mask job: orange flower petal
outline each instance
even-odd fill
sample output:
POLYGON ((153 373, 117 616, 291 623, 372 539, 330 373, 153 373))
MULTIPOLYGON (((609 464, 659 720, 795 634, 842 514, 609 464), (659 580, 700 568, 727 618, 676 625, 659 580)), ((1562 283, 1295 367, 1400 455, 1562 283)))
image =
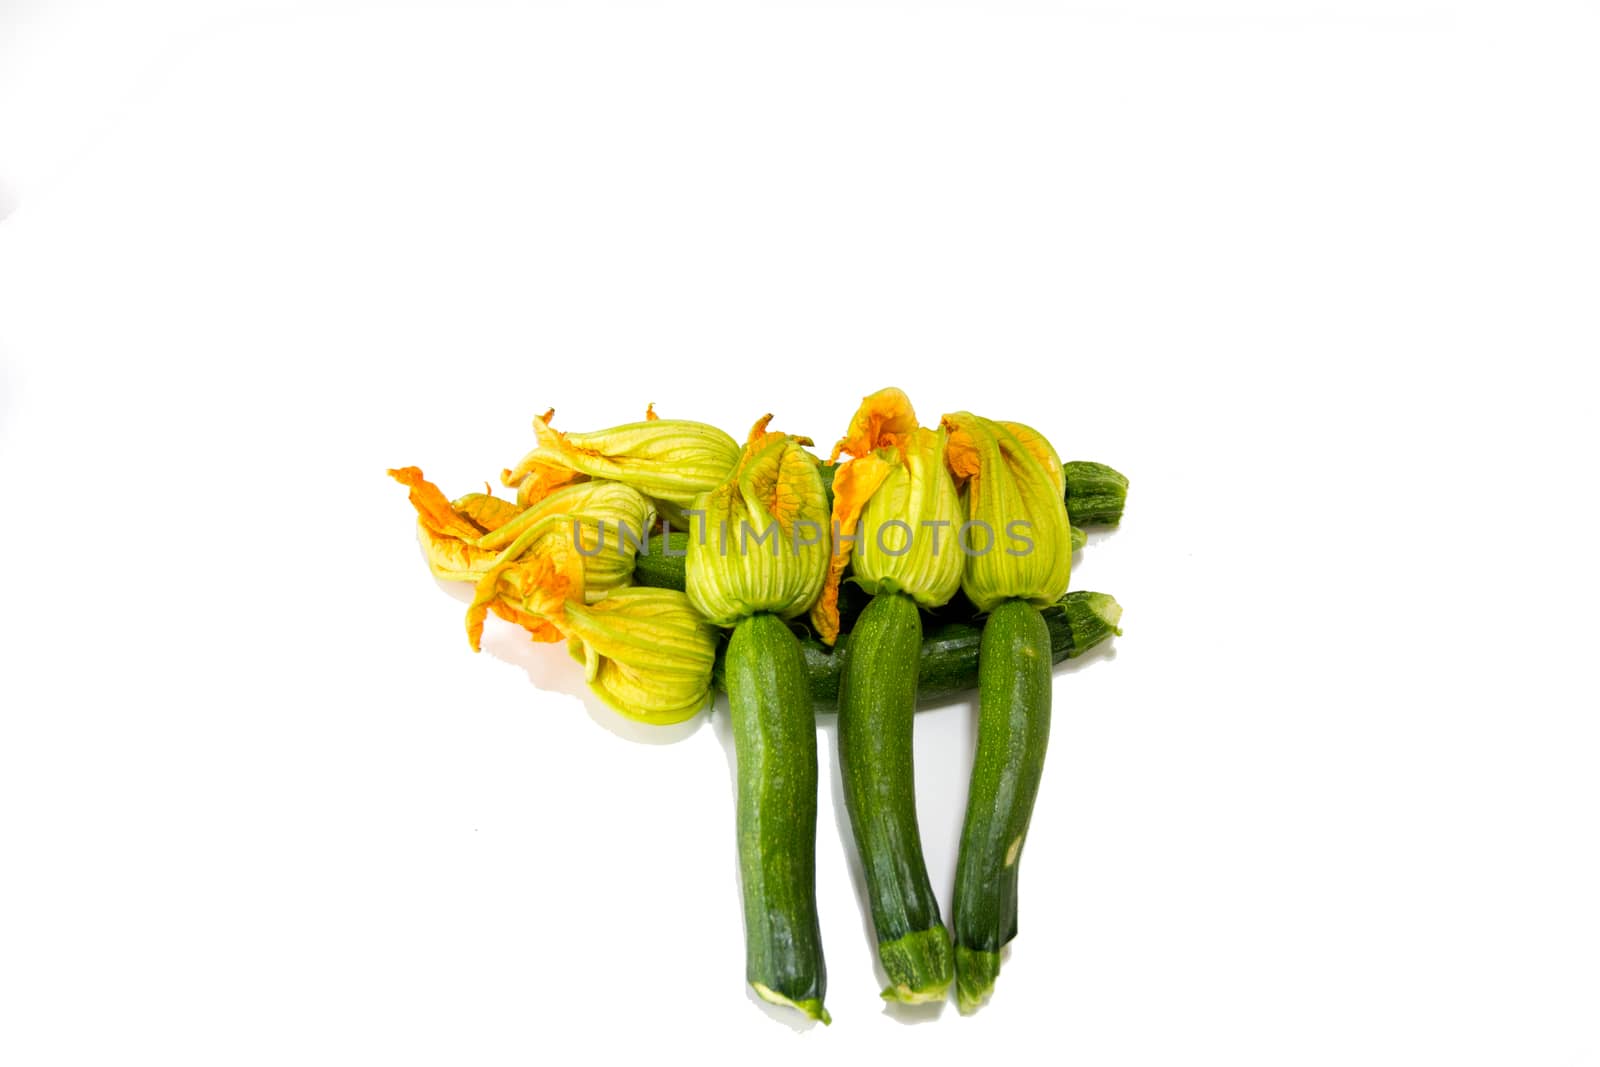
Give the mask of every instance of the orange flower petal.
POLYGON ((866 503, 882 484, 893 468, 892 464, 870 453, 842 464, 834 477, 832 523, 841 535, 835 542, 821 594, 809 615, 823 641, 831 645, 836 641, 839 633, 838 596, 840 582, 849 562, 854 542, 845 540, 843 536, 855 531, 866 503))
POLYGON ((407 467, 387 470, 389 476, 410 488, 409 500, 428 526, 439 533, 474 541, 485 533, 469 520, 455 511, 448 499, 433 483, 426 481, 419 467, 407 467))
POLYGON ((946 463, 959 489, 968 479, 976 477, 981 469, 981 452, 970 432, 946 416, 940 423, 948 432, 946 455, 946 463))
POLYGON ((851 421, 846 436, 835 445, 829 463, 835 462, 842 453, 861 458, 878 448, 895 446, 918 427, 917 418, 908 396, 898 388, 890 387, 865 397, 851 421))
POLYGON ((556 641, 562 638, 560 627, 565 617, 565 604, 570 597, 582 598, 584 582, 581 558, 564 537, 554 535, 541 541, 530 554, 514 559, 505 556, 479 580, 466 620, 469 642, 475 651, 479 650, 483 625, 489 611, 527 628, 535 641, 556 641))

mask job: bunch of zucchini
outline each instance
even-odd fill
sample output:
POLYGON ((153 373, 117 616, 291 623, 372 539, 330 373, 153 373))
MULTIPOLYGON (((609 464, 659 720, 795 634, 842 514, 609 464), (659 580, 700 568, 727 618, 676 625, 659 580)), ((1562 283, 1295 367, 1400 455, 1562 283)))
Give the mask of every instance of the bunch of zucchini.
POLYGON ((1045 437, 1027 426, 959 413, 922 428, 905 393, 888 388, 866 398, 826 464, 807 449, 810 439, 768 430, 769 415, 756 422, 743 447, 707 424, 655 418, 579 436, 553 430, 550 412, 535 422, 539 446, 503 477, 517 502, 477 493, 449 501, 413 467, 389 472, 409 487, 427 560, 437 577, 477 584, 467 624, 474 647, 489 612, 524 627, 535 641, 565 640, 597 694, 622 713, 651 724, 682 721, 709 706, 716 690, 727 692, 737 764, 737 815, 748 981, 758 996, 826 1023, 826 975, 815 898, 818 712, 837 711, 843 794, 868 893, 888 1001, 940 1003, 954 984, 959 1010, 970 1013, 991 994, 1003 946, 1016 934, 1017 874, 1048 741, 1053 664, 1081 655, 1117 633, 1122 608, 1107 594, 1067 590, 1072 553, 1085 542, 1081 526, 1119 523, 1128 481, 1102 463, 1062 463, 1045 437), (947 928, 924 862, 915 805, 912 733, 918 705, 975 688, 979 694, 978 742, 960 845, 951 926, 947 928))

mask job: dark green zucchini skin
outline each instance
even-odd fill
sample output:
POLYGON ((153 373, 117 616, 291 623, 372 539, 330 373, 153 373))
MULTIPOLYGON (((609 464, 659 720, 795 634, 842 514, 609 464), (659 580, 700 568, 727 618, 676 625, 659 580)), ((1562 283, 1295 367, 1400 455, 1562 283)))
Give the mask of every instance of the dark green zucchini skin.
POLYGON ((687 532, 654 530, 647 545, 635 554, 634 583, 640 585, 686 591, 686 556, 691 535, 687 532))
POLYGON ((839 698, 839 756, 844 798, 856 849, 864 872, 881 961, 889 982, 883 998, 912 1004, 944 1000, 954 971, 950 942, 925 865, 916 813, 913 759, 913 718, 916 711, 919 656, 922 646, 921 617, 915 602, 902 593, 886 592, 876 596, 857 620, 845 659, 839 698))
POLYGON ((826 976, 815 898, 815 849, 818 777, 816 727, 805 664, 797 640, 784 621, 766 612, 740 620, 728 640, 725 670, 737 767, 737 826, 747 954, 747 981, 769 1002, 791 1005, 826 1024, 830 1019, 823 1005, 826 976))
POLYGON ((989 996, 1000 967, 1000 949, 1016 935, 1018 874, 1020 858, 1043 768, 1051 717, 1051 644, 1049 630, 1039 611, 1022 600, 1008 600, 996 607, 985 624, 979 656, 979 717, 977 747, 969 788, 968 804, 958 854, 953 910, 958 1006, 964 1014, 974 1010, 989 996))
POLYGON ((1063 464, 1063 474, 1066 487, 1065 500, 1073 526, 1104 525, 1118 525, 1123 515, 1129 480, 1118 471, 1104 464, 1090 461, 1070 461, 1063 464))
MULTIPOLYGON (((981 628, 970 623, 923 618, 924 636, 919 653, 918 702, 928 705, 978 687, 981 628)), ((1109 595, 1082 590, 1066 594, 1059 603, 1040 611, 1050 635, 1052 664, 1080 656, 1119 632, 1120 606, 1109 595)), ((810 680, 814 705, 819 714, 837 709, 840 680, 854 633, 845 633, 833 649, 813 638, 802 638, 800 642, 810 680)))

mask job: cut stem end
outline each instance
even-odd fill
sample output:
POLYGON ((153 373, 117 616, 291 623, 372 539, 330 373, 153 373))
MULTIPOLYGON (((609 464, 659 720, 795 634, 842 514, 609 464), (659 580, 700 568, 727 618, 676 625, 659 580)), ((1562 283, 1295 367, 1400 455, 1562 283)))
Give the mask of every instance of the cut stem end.
POLYGON ((878 948, 880 961, 889 980, 881 995, 884 1000, 908 1004, 920 1004, 940 1002, 946 998, 954 972, 954 964, 948 930, 941 924, 927 930, 917 931, 893 941, 880 943, 878 948))

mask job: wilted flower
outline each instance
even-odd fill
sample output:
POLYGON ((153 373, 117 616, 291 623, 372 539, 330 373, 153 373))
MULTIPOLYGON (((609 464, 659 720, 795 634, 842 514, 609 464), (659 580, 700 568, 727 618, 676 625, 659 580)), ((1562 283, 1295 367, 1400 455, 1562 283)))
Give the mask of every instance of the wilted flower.
POLYGON ((636 489, 611 481, 590 481, 561 488, 531 505, 513 519, 480 539, 479 547, 496 550, 513 560, 522 558, 546 541, 563 539, 578 546, 585 572, 584 594, 592 602, 631 582, 636 553, 654 521, 654 508, 636 489))
POLYGON ((486 494, 471 494, 452 503, 413 466, 388 472, 411 489, 410 499, 418 512, 419 535, 431 570, 438 578, 476 582, 477 588, 468 624, 474 645, 488 610, 527 628, 536 640, 553 641, 560 635, 518 606, 529 585, 526 572, 537 559, 549 560, 570 579, 571 594, 594 602, 631 581, 636 552, 655 517, 650 503, 637 491, 614 482, 593 481, 562 488, 525 510, 486 494))
POLYGON ((488 494, 468 494, 451 503, 433 483, 426 481, 421 470, 415 466, 388 470, 390 476, 410 488, 409 498, 418 513, 418 532, 430 570, 437 577, 445 580, 474 581, 493 564, 500 550, 481 547, 479 543, 484 536, 499 529, 516 517, 521 509, 511 502, 498 499, 488 494))

